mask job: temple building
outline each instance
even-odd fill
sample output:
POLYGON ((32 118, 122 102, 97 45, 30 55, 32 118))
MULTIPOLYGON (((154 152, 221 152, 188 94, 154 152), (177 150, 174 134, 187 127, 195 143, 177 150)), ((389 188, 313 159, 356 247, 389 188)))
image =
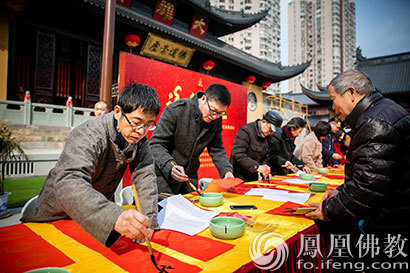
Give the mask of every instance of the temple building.
MULTIPOLYGON (((360 48, 358 48, 356 52, 356 60, 355 69, 366 73, 370 78, 376 90, 380 91, 384 96, 393 100, 405 108, 410 114, 410 52, 407 52, 396 54, 371 58, 367 58, 362 55, 360 48)), ((318 104, 331 108, 331 103, 328 92, 327 87, 322 87, 318 86, 319 91, 315 91, 302 86, 303 93, 318 104)))
MULTIPOLYGON (((100 96, 105 0, 45 0, 41 1, 29 0, 3 0, 1 2, 0 22, 3 35, 0 39, 3 51, 0 66, 9 68, 1 71, 0 99, 22 101, 26 90, 31 91, 31 101, 59 105, 64 105, 70 95, 73 99, 73 106, 91 108, 100 96)), ((253 56, 222 41, 218 38, 249 28, 264 19, 268 13, 268 8, 256 13, 247 13, 213 7, 208 0, 117 0, 115 10, 115 25, 113 47, 112 83, 115 87, 119 77, 119 62, 121 52, 127 52, 219 78, 238 84, 252 84, 260 87, 265 83, 276 83, 293 77, 303 72, 311 63, 307 62, 293 66, 283 66, 278 62, 272 62, 253 56)))

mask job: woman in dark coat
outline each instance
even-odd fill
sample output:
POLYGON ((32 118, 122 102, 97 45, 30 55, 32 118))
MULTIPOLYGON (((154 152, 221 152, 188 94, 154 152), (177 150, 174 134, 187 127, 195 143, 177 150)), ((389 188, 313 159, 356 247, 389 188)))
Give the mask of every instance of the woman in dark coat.
POLYGON ((296 146, 294 145, 295 140, 300 134, 306 126, 306 121, 299 117, 295 117, 290 120, 283 128, 282 132, 278 132, 271 135, 269 141, 269 151, 270 165, 272 174, 277 174, 282 175, 287 174, 293 171, 298 171, 297 166, 302 166, 303 171, 310 173, 310 169, 300 160, 293 155, 296 146))

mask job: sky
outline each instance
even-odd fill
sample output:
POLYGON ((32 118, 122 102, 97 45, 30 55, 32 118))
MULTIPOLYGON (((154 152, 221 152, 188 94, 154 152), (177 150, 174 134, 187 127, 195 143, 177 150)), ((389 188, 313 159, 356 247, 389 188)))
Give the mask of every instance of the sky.
MULTIPOLYGON (((356 6, 356 47, 360 47, 363 56, 369 58, 394 54, 410 51, 410 0, 355 0, 356 6)), ((288 65, 288 55, 287 46, 288 42, 287 33, 287 18, 288 0, 280 0, 281 8, 281 61, 283 65, 288 65)), ((288 83, 286 81, 282 83, 282 92, 287 92, 288 88, 288 83)))

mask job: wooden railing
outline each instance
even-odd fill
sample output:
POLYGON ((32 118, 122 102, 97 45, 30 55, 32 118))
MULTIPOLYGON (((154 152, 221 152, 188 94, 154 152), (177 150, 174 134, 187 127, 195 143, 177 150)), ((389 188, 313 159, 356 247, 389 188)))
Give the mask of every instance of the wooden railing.
POLYGON ((299 102, 294 101, 293 98, 290 100, 283 98, 280 93, 279 97, 275 95, 270 95, 265 98, 270 102, 269 108, 272 110, 278 111, 280 115, 284 118, 284 120, 288 121, 295 116, 295 114, 300 117, 305 119, 307 123, 307 129, 310 133, 311 129, 311 125, 310 127, 308 116, 309 118, 308 110, 308 106, 307 104, 303 104, 299 102))

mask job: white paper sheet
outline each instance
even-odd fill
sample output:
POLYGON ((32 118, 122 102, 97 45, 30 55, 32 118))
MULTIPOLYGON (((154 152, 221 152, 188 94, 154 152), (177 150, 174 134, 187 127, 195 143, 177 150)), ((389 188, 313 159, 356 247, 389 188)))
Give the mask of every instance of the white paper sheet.
POLYGON ((277 201, 281 202, 285 202, 289 201, 300 204, 304 204, 309 198, 311 194, 309 193, 289 193, 288 191, 284 190, 280 190, 261 188, 252 188, 252 189, 245 193, 245 195, 260 196, 262 196, 262 199, 267 200, 277 201))
POLYGON ((192 236, 200 232, 209 227, 209 223, 211 219, 221 212, 215 211, 206 211, 196 206, 190 202, 181 195, 176 195, 163 200, 158 204, 164 208, 158 213, 158 223, 161 229, 168 229, 181 232, 192 236))
MULTIPOLYGON (((299 177, 301 173, 307 173, 305 172, 300 170, 298 171, 294 174, 298 177, 299 177)), ((316 174, 315 176, 314 174, 314 179, 318 179, 321 178, 322 175, 320 174, 316 174)))
POLYGON ((285 202, 289 201, 300 204, 304 204, 309 198, 311 194, 309 193, 292 193, 286 192, 288 193, 273 193, 265 194, 262 198, 262 199, 267 200, 277 201, 281 202, 285 202))
POLYGON ((289 179, 283 180, 283 182, 295 184, 308 184, 312 182, 316 182, 313 180, 309 181, 300 179, 298 178, 291 178, 289 179))
POLYGON ((280 193, 282 192, 286 193, 289 191, 281 190, 272 189, 262 188, 253 188, 251 189, 245 193, 245 195, 250 196, 264 196, 264 194, 273 193, 278 192, 276 193, 280 193))

